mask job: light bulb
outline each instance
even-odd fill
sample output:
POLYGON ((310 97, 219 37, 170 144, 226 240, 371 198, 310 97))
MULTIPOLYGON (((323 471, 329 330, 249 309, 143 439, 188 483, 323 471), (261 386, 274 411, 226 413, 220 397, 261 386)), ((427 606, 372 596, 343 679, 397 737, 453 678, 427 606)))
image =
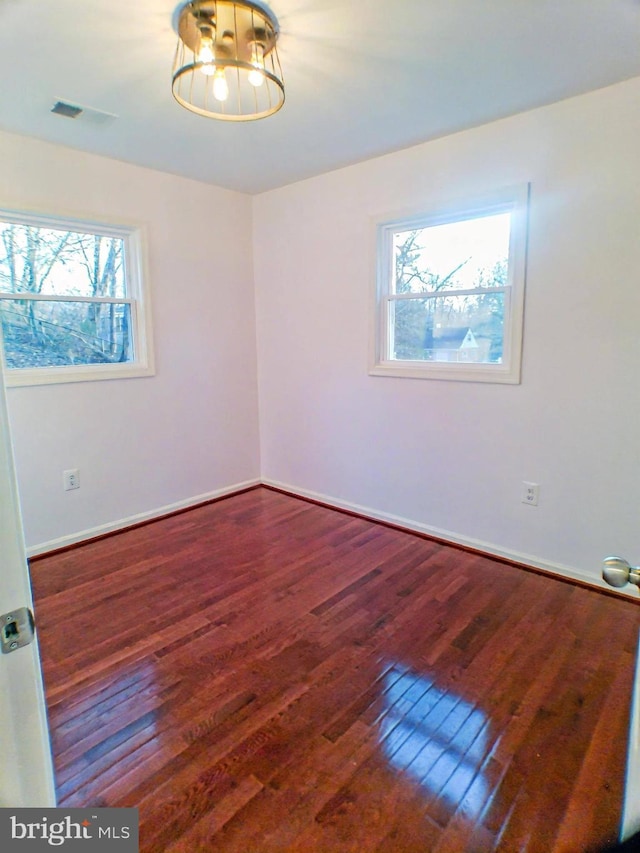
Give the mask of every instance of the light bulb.
POLYGON ((198 61, 205 63, 212 63, 214 60, 213 44, 211 39, 206 39, 202 38, 200 51, 198 55, 198 61))
POLYGON ((201 72, 207 76, 211 76, 215 74, 215 66, 213 63, 215 59, 212 31, 208 28, 201 29, 200 49, 197 58, 202 65, 200 67, 201 72))
POLYGON ((249 72, 248 79, 249 83, 256 88, 264 84, 264 73, 263 75, 264 65, 264 49, 262 45, 255 42, 252 46, 251 62, 254 67, 255 68, 249 72))
POLYGON ((225 74, 225 68, 219 68, 215 70, 213 85, 213 95, 218 101, 223 102, 227 100, 229 94, 229 90, 225 74))

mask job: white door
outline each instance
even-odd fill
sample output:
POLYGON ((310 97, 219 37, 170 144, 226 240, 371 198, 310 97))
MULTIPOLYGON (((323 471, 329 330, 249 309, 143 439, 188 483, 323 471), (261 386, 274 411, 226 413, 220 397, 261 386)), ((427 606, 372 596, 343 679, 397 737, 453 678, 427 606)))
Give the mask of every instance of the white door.
MULTIPOLYGON (((37 637, 33 642, 8 654, 0 654, 0 807, 55 807, 54 781, 37 637)), ((0 615, 22 607, 33 609, 10 437, 2 365, 0 359, 0 615)))
POLYGON ((626 783, 622 833, 625 839, 635 833, 640 832, 640 641, 639 639, 636 661, 636 669, 629 740, 626 783))

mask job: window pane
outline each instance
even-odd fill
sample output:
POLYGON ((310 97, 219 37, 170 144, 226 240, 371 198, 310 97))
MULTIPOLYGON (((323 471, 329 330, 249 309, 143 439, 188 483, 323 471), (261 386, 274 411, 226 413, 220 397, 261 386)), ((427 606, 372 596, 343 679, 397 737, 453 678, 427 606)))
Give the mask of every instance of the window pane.
POLYGON ((27 368, 129 362, 133 361, 131 338, 131 313, 129 303, 103 303, 53 302, 27 300, 0 300, 6 364, 8 368, 27 368))
POLYGON ((393 234, 395 272, 392 293, 415 293, 502 286, 507 284, 511 217, 510 213, 495 215, 447 223, 415 230, 404 230, 393 234))
POLYGON ((124 265, 124 242, 122 238, 4 222, 0 222, 0 291, 15 293, 29 292, 50 295, 67 295, 123 298, 127 296, 124 265))
POLYGON ((449 295, 427 299, 416 299, 394 300, 390 302, 390 325, 393 337, 391 360, 414 360, 447 363, 502 363, 504 335, 504 292, 466 296, 449 295))

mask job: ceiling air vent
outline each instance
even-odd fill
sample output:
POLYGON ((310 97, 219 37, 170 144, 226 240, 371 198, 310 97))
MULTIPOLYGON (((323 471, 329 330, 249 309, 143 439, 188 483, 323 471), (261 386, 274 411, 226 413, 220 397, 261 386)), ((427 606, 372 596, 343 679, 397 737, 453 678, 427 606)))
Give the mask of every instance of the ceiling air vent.
POLYGON ((58 100, 50 111, 55 114, 74 119, 81 115, 84 109, 58 100))
POLYGON ((82 122, 83 124, 104 125, 114 121, 118 116, 93 108, 72 104, 59 99, 54 105, 51 110, 53 114, 72 119, 82 122))

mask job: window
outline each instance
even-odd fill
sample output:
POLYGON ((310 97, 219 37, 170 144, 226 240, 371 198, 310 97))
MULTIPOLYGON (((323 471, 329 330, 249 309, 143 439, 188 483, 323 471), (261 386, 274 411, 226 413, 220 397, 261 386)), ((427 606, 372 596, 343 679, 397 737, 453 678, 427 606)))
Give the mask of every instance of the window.
POLYGON ((372 374, 411 377, 509 383, 519 383, 523 320, 528 190, 527 185, 442 211, 379 222, 377 226, 377 281, 372 374))
POLYGON ((141 234, 139 229, 0 211, 0 306, 7 385, 25 385, 151 375, 153 371, 150 330, 144 296, 141 234))

